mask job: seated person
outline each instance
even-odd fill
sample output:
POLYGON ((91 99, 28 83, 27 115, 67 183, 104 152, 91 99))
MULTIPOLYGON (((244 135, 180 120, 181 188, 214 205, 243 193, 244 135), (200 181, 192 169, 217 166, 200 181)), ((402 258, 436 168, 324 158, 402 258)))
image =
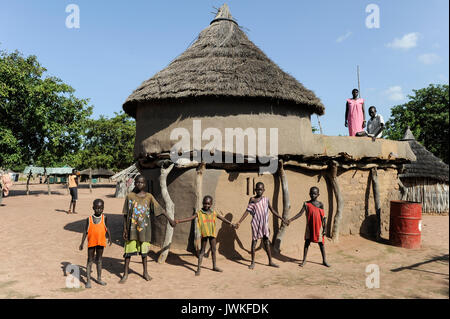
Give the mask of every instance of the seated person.
POLYGON ((367 136, 371 137, 374 142, 376 138, 381 138, 382 134, 382 132, 384 129, 385 124, 382 116, 381 115, 376 113, 376 109, 374 105, 369 108, 369 113, 370 117, 369 121, 367 123, 367 131, 363 131, 356 133, 356 136, 367 136))

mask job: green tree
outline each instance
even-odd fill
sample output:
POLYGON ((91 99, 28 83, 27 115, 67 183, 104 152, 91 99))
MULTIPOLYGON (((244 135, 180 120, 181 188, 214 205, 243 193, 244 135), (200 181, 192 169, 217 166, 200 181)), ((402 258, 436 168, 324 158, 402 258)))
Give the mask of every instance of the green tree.
POLYGON ((0 167, 22 167, 33 162, 35 165, 50 166, 69 164, 80 148, 83 141, 82 137, 87 120, 92 112, 92 107, 87 105, 88 99, 79 99, 74 96, 74 89, 57 78, 52 76, 44 77, 46 69, 40 65, 35 56, 24 57, 18 50, 12 53, 0 51, 0 167))
POLYGON ((135 120, 124 113, 115 113, 115 117, 109 118, 102 116, 96 120, 93 119, 88 121, 87 130, 85 134, 85 140, 83 148, 80 158, 80 168, 105 168, 115 170, 120 170, 128 167, 134 163, 133 153, 134 149, 135 133, 135 120))
POLYGON ((409 126, 417 141, 421 143, 426 148, 436 156, 442 159, 445 163, 449 164, 449 151, 448 147, 449 129, 449 85, 436 85, 430 84, 427 88, 423 88, 418 90, 413 90, 414 94, 407 97, 411 100, 405 104, 394 106, 391 110, 391 118, 386 124, 386 135, 388 139, 398 140, 402 138, 408 126, 409 126))

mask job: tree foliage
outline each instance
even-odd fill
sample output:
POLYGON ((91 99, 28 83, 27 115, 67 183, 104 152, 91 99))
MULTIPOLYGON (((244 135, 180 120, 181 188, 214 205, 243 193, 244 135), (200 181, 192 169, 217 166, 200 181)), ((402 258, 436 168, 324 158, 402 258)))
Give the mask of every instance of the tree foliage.
POLYGON ((427 88, 423 88, 418 90, 413 90, 414 95, 407 97, 411 100, 405 104, 394 106, 391 110, 391 118, 386 124, 386 134, 388 139, 398 140, 402 138, 408 126, 409 126, 417 141, 421 143, 426 148, 436 156, 442 159, 445 163, 449 164, 449 152, 448 148, 449 128, 449 85, 436 85, 430 84, 427 88))
POLYGON ((128 167, 133 164, 134 160, 133 156, 135 136, 135 121, 124 112, 116 113, 114 117, 110 118, 102 116, 96 120, 89 120, 87 126, 87 130, 85 134, 85 141, 81 153, 79 167, 84 168, 107 168, 117 171, 128 167))
POLYGON ((74 89, 57 78, 52 76, 44 77, 46 69, 40 65, 35 56, 24 57, 17 51, 10 53, 0 50, 0 167, 21 167, 31 163, 41 166, 54 166, 67 164, 79 150, 83 141, 82 137, 86 122, 92 111, 87 99, 80 99, 74 96, 74 89))

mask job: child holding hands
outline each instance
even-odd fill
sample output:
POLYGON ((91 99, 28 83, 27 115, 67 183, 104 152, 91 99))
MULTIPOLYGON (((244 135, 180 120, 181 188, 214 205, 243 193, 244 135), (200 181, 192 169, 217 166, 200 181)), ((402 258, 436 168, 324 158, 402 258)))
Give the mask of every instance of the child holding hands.
POLYGON ((183 219, 175 220, 175 224, 177 224, 191 221, 197 218, 197 222, 201 235, 201 248, 198 259, 198 267, 195 273, 196 277, 200 275, 202 260, 204 255, 207 242, 209 240, 212 255, 213 271, 222 272, 222 270, 217 267, 216 260, 216 218, 220 219, 222 222, 226 222, 230 225, 234 226, 232 223, 218 214, 213 210, 211 208, 213 202, 213 198, 208 195, 203 198, 202 207, 203 208, 196 212, 190 217, 183 219))

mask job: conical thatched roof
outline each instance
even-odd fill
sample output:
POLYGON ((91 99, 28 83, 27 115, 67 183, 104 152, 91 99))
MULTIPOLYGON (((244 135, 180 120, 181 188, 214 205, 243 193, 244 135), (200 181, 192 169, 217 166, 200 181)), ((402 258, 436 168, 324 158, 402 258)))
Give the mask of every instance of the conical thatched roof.
POLYGON ((233 19, 226 4, 219 9, 215 18, 208 27, 201 32, 195 42, 183 53, 170 63, 168 67, 159 72, 148 80, 143 82, 128 98, 123 105, 124 110, 134 117, 136 105, 141 102, 156 102, 167 100, 206 97, 268 98, 286 102, 320 115, 324 114, 324 106, 314 93, 306 88, 293 77, 284 72, 261 51, 256 45, 251 42, 233 19))
POLYGON ((416 140, 409 127, 408 127, 402 140, 404 141, 408 141, 410 146, 412 150, 416 156, 416 161, 410 163, 405 165, 405 169, 404 173, 399 175, 400 177, 407 178, 419 177, 424 178, 430 178, 442 181, 448 182, 449 178, 449 166, 430 152, 416 140))

